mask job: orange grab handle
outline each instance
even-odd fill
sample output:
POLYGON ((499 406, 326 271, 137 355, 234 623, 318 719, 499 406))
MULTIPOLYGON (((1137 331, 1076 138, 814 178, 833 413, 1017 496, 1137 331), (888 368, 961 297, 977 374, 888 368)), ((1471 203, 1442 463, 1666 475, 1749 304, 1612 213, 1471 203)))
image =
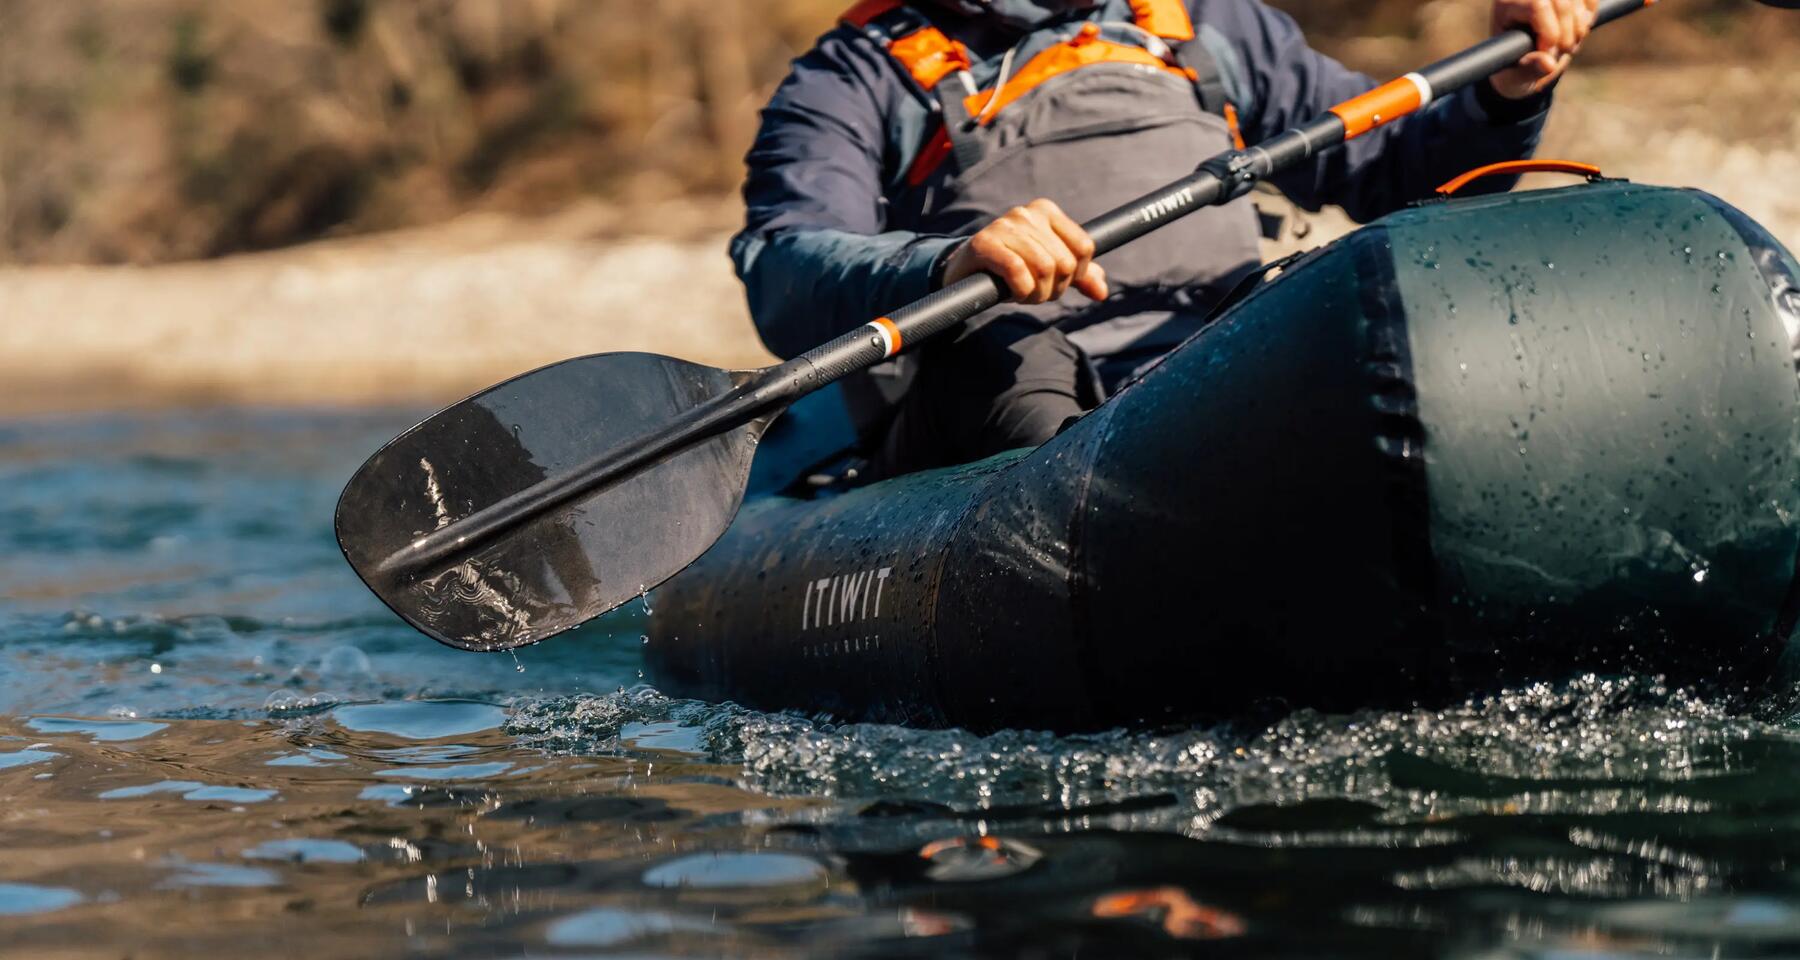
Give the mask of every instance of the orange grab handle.
POLYGON ((1602 170, 1597 166, 1581 162, 1562 160, 1517 160, 1491 164, 1468 171, 1437 188, 1436 193, 1444 197, 1452 196, 1474 181, 1488 176, 1514 174, 1530 172, 1551 172, 1581 175, 1593 180, 1602 177, 1602 170))

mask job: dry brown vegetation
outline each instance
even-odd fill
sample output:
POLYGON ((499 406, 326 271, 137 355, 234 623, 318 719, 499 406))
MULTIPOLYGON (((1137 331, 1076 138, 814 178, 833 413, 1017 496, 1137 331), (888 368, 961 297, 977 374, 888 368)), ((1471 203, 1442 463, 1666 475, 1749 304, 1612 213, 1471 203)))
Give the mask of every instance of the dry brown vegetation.
POLYGON ((0 0, 0 257, 26 262, 159 262, 277 246, 332 233, 428 224, 472 207, 542 214, 582 194, 650 198, 730 188, 762 93, 831 15, 835 0, 656 0, 89 0, 0 0))

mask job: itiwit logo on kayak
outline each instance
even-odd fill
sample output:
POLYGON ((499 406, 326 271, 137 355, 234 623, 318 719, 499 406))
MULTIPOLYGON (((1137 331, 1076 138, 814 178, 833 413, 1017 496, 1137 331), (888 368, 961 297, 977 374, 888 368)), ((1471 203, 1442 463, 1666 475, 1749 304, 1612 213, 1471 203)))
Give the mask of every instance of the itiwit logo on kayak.
POLYGON ((882 567, 827 577, 806 582, 800 630, 804 631, 865 621, 879 618, 885 584, 892 574, 892 567, 882 567))

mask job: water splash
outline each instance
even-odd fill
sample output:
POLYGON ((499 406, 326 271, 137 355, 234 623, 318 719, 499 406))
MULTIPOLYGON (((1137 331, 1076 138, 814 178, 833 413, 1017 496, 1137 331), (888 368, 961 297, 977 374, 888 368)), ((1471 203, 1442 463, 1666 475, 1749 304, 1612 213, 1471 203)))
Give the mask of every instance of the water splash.
MULTIPOLYGON (((643 685, 604 696, 518 702, 506 729, 526 743, 555 752, 618 752, 621 732, 628 724, 659 723, 690 727, 706 761, 736 765, 745 787, 778 795, 818 795, 860 799, 900 797, 974 811, 1026 806, 1044 816, 1156 795, 1174 798, 1167 806, 1128 818, 1133 826, 1201 832, 1224 810, 1255 804, 1291 804, 1325 797, 1394 804, 1422 815, 1436 803, 1415 780, 1423 770, 1522 780, 1630 776, 1650 782, 1681 782, 1730 766, 1730 747, 1768 729, 1755 721, 1731 715, 1724 707, 1647 678, 1611 679, 1589 676, 1564 685, 1535 685, 1441 709, 1330 716, 1301 711, 1259 731, 1222 727, 1153 732, 1114 731, 1074 737, 1012 730, 982 737, 960 730, 932 731, 777 714, 670 699, 643 685)), ((1572 807, 1580 801, 1572 796, 1556 801, 1572 807)))

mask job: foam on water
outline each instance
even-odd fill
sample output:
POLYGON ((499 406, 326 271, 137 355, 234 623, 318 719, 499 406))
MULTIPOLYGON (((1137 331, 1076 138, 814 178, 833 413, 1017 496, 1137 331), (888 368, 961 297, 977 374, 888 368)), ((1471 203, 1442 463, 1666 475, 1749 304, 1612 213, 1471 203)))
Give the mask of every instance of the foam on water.
POLYGON ((1522 793, 1561 809, 1618 809, 1657 802, 1681 783, 1728 774, 1739 764, 1732 749, 1756 738, 1790 738, 1790 729, 1734 715, 1722 707, 1645 678, 1606 679, 1588 676, 1560 686, 1538 685, 1442 709, 1329 716, 1300 711, 1262 729, 1203 728, 1065 736, 1011 730, 983 737, 959 730, 926 731, 894 726, 847 724, 669 699, 645 686, 606 695, 519 702, 506 728, 523 742, 554 751, 599 752, 623 750, 629 729, 646 725, 685 730, 701 759, 740 767, 745 787, 774 794, 922 800, 970 813, 1023 805, 1044 814, 1110 805, 1139 798, 1167 798, 1169 802, 1127 818, 1132 825, 1202 833, 1223 810, 1254 804, 1288 804, 1326 796, 1385 803, 1417 815, 1448 812, 1431 789, 1439 777, 1482 776, 1501 797, 1522 793), (1584 796, 1578 788, 1556 797, 1530 790, 1535 783, 1632 783, 1602 797, 1584 796))

